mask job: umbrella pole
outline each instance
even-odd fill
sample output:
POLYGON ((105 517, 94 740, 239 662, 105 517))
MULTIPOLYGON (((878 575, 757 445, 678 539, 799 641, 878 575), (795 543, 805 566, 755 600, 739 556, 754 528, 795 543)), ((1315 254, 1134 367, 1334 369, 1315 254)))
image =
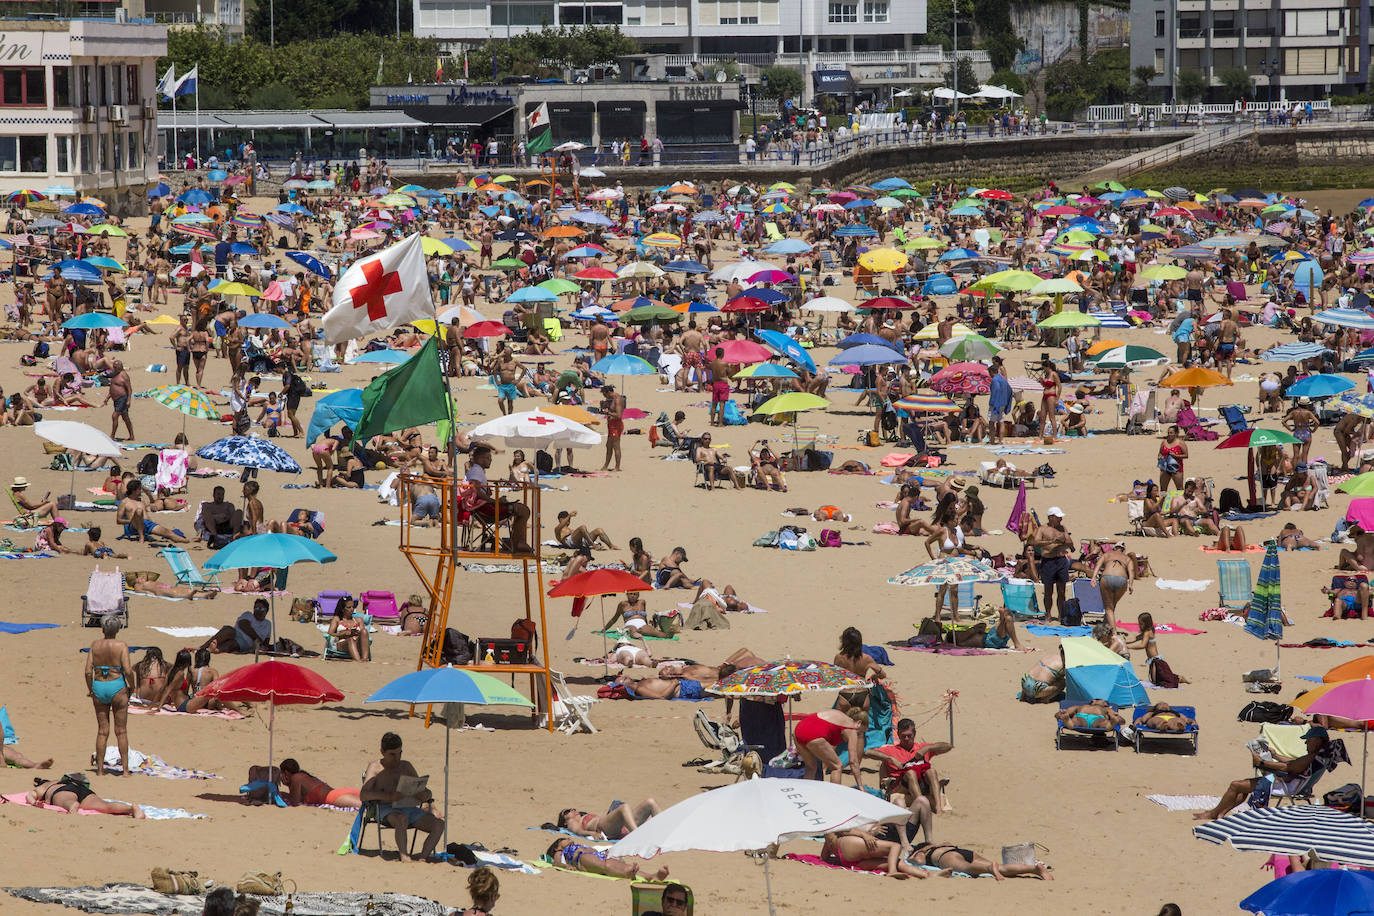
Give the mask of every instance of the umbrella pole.
POLYGON ((451 732, 453 723, 448 722, 446 715, 445 726, 445 733, 446 737, 445 746, 444 777, 444 844, 443 855, 447 857, 449 813, 449 771, 451 732))
MULTIPOLYGON (((274 732, 275 710, 275 697, 274 695, 269 698, 269 741, 268 778, 271 782, 271 777, 274 755, 274 732)), ((277 794, 277 783, 275 781, 269 790, 269 797, 277 794)))
POLYGON ((768 908, 769 916, 775 916, 771 887, 771 880, 770 863, 771 855, 765 849, 764 859, 765 885, 768 902, 768 908))
POLYGON ((603 644, 603 680, 610 680, 608 662, 608 639, 606 631, 606 620, 604 612, 604 595, 599 597, 602 626, 601 632, 603 644))

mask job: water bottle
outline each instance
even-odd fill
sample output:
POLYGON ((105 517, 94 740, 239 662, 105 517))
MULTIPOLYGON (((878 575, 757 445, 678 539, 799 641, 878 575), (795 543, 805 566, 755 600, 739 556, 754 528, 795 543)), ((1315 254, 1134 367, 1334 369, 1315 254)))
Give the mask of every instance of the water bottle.
POLYGON ((490 644, 488 644, 485 655, 483 660, 484 664, 490 665, 494 665, 496 661, 493 654, 492 649, 490 644))

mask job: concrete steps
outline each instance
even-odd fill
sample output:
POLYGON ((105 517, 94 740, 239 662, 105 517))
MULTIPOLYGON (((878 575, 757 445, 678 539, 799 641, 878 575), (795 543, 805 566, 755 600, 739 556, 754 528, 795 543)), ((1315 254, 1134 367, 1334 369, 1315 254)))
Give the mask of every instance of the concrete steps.
POLYGON ((1255 134, 1258 128, 1250 122, 1205 127, 1189 137, 1107 163, 1061 184, 1065 189, 1075 189, 1109 180, 1127 183, 1127 179, 1142 172, 1175 162, 1237 142, 1255 134))

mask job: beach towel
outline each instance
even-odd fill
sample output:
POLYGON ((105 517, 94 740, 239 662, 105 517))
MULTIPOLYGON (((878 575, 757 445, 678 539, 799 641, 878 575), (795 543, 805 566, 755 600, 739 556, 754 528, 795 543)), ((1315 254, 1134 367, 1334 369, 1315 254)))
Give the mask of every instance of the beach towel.
MULTIPOLYGON (((172 766, 155 755, 146 754, 130 747, 129 752, 130 769, 133 773, 168 779, 220 779, 218 775, 204 771, 172 766)), ((118 774, 122 774, 118 749, 112 746, 107 748, 104 761, 106 769, 118 774)))
POLYGON ((1149 800, 1174 812, 1208 810, 1216 806, 1221 800, 1219 796, 1201 795, 1176 795, 1153 794, 1145 796, 1149 800))
POLYGON ((872 531, 879 534, 899 535, 901 533, 896 524, 892 522, 884 522, 873 526, 872 531))
POLYGON ((618 881, 629 880, 633 883, 651 881, 647 876, 636 876, 631 879, 620 878, 606 875, 601 875, 570 869, 563 866, 554 864, 542 856, 535 864, 536 868, 573 874, 596 879, 618 881))
MULTIPOLYGON (((1162 623, 1155 626, 1156 634, 1197 635, 1204 634, 1206 630, 1187 628, 1175 623, 1162 623)), ((1129 632, 1139 632, 1139 625, 1133 622, 1119 621, 1117 625, 1118 629, 1129 632)))
POLYGON ((49 623, 11 623, 0 621, 0 633, 10 634, 15 635, 38 629, 56 628, 61 625, 49 623))
POLYGON ((1199 580, 1183 580, 1155 579, 1155 586, 1160 589, 1184 591, 1204 591, 1213 581, 1209 579, 1199 580))
POLYGON ((1026 485, 1024 481, 1019 484, 1017 495, 1007 523, 1005 527, 1008 531, 1019 534, 1021 523, 1027 507, 1026 485))
MULTIPOLYGON (((98 887, 8 887, 3 890, 16 897, 34 902, 60 904, 88 913, 109 914, 149 914, 153 916, 200 916, 205 901, 202 896, 176 896, 160 894, 147 887, 131 884, 113 883, 98 887)), ((329 892, 317 893, 296 891, 290 899, 294 916, 446 916, 453 908, 426 898, 394 893, 329 892)), ((260 904, 259 913, 265 916, 284 916, 288 897, 254 897, 260 904)))
POLYGON ((58 555, 54 553, 42 552, 7 551, 0 554, 0 559, 13 560, 37 559, 54 558, 58 555))
POLYGON ((186 450, 169 448, 159 451, 158 462, 154 477, 155 487, 174 492, 185 488, 187 484, 188 456, 186 450))
POLYGON ((214 636, 219 630, 215 627, 172 627, 150 626, 149 628, 176 638, 193 638, 214 636))
POLYGON ((1080 626, 1072 627, 1037 624, 1027 624, 1025 628, 1031 635, 1044 636, 1074 637, 1091 635, 1092 628, 1088 626, 1080 626))
MULTIPOLYGON (((1205 553, 1218 554, 1227 554, 1240 552, 1232 550, 1221 550, 1213 546, 1202 546, 1198 549, 1205 553)), ((1253 545, 1247 545, 1244 552, 1251 553, 1264 552, 1265 548, 1260 545, 1253 545)))
MULTIPOLYGON (((203 814, 194 814, 180 808, 161 808, 139 805, 148 820, 187 819, 205 819, 209 816, 203 814)), ((66 814, 66 808, 46 804, 30 805, 24 793, 16 793, 0 796, 5 802, 43 810, 66 814)), ((77 814, 91 816, 103 813, 85 809, 78 809, 77 814)))
POLYGON ((214 718, 230 720, 236 720, 246 718, 243 714, 232 710, 217 710, 203 709, 194 713, 177 711, 170 707, 155 708, 147 705, 136 705, 131 703, 127 710, 132 714, 157 714, 161 716, 187 716, 205 718, 214 718))
MULTIPOLYGON (((609 639, 617 639, 625 638, 626 634, 624 630, 612 629, 610 630, 593 630, 593 635, 603 635, 609 639)), ((669 637, 659 637, 637 633, 632 638, 659 641, 678 641, 679 637, 676 635, 669 637)))
MULTIPOLYGON (((821 859, 818 855, 810 854, 795 854, 789 853, 780 857, 783 859, 795 861, 809 866, 848 871, 886 877, 887 871, 885 866, 872 869, 864 869, 853 866, 829 863, 821 859)), ((932 871, 939 871, 940 869, 930 866, 916 866, 923 870, 932 871)), ((964 877, 975 877, 963 872, 953 872, 953 875, 964 877)), ((991 874, 981 877, 993 877, 991 874)))

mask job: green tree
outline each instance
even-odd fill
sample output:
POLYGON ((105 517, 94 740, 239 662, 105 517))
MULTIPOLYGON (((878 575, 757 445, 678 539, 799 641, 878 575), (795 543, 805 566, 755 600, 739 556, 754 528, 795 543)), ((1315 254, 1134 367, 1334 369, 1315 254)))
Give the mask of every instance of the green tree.
POLYGON ((306 40, 326 35, 348 34, 407 35, 413 31, 413 4, 404 2, 399 5, 399 30, 397 20, 398 6, 391 0, 274 0, 270 3, 259 2, 251 7, 245 23, 245 34, 261 42, 269 42, 273 33, 277 44, 306 40))
MULTIPOLYGON (((966 94, 975 92, 980 84, 970 60, 965 57, 958 57, 958 91, 966 94)), ((946 68, 943 74, 943 85, 948 88, 954 88, 954 68, 946 68)))
POLYGON ((1178 99, 1187 104, 1195 103, 1202 98, 1208 87, 1208 80, 1201 70, 1189 68, 1178 71, 1175 81, 1175 89, 1178 99))
POLYGON ((469 52, 469 68, 474 80, 502 74, 529 76, 560 76, 565 68, 579 69, 612 63, 619 57, 638 52, 639 44, 614 26, 565 27, 546 27, 538 31, 513 36, 510 41, 487 41, 469 52))
POLYGON ((258 87, 250 93, 247 102, 248 108, 269 110, 278 109, 294 109, 302 107, 300 97, 288 86, 279 82, 274 82, 258 87))
POLYGON ((1218 76, 1225 98, 1229 101, 1234 101, 1251 98, 1254 90, 1254 81, 1248 70, 1243 67, 1232 67, 1222 71, 1218 76))
POLYGON ((1009 69, 1003 68, 995 71, 988 79, 987 85, 1000 86, 1024 96, 1026 92, 1026 85, 1021 76, 1009 69))
MULTIPOLYGON (((927 6, 927 33, 923 36, 925 44, 937 44, 946 50, 953 50, 954 28, 954 0, 930 0, 927 6)), ((965 49, 971 48, 971 43, 975 10, 974 0, 958 0, 958 19, 959 47, 965 49)))
POLYGON ((1049 118, 1056 120, 1068 121, 1075 120, 1080 112, 1089 104, 1090 100, 1086 93, 1076 90, 1047 94, 1045 104, 1046 112, 1049 118))
POLYGON ((797 98, 801 95, 804 86, 801 74, 796 68, 783 66, 771 66, 764 69, 761 73, 761 78, 766 78, 768 86, 767 91, 762 94, 766 97, 778 99, 797 98))

